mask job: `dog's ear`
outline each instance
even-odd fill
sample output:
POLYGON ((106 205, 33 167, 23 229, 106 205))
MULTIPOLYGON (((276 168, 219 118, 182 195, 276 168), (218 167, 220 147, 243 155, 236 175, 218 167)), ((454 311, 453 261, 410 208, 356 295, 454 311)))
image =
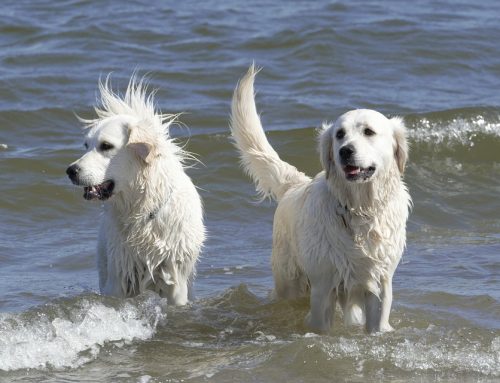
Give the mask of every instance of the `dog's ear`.
POLYGON ((139 129, 137 129, 132 126, 128 126, 128 131, 129 137, 128 141, 127 146, 134 154, 147 164, 151 162, 154 156, 154 146, 150 143, 148 139, 140 134, 139 129))
POLYGON ((325 178, 328 179, 331 174, 333 170, 334 162, 332 148, 332 130, 330 125, 323 123, 322 132, 319 139, 319 147, 320 159, 322 166, 325 171, 325 178))
POLYGON ((406 128, 403 119, 400 117, 394 117, 390 119, 393 126, 394 146, 394 154, 400 173, 403 174, 404 172, 409 150, 406 135, 406 128))
POLYGON ((151 159, 152 146, 150 144, 143 142, 135 142, 127 144, 129 145, 126 146, 133 151, 138 157, 146 163, 150 163, 151 159))

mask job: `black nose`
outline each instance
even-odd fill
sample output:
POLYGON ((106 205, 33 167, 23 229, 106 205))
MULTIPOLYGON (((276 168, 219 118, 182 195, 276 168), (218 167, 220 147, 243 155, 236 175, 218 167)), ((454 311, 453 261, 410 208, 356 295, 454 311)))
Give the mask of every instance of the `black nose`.
POLYGON ((349 160, 352 156, 354 152, 354 147, 351 145, 347 145, 340 148, 339 153, 341 160, 345 161, 349 160))
POLYGON ((80 170, 80 168, 78 165, 74 164, 73 164, 66 169, 66 173, 73 182, 75 182, 77 177, 80 170))

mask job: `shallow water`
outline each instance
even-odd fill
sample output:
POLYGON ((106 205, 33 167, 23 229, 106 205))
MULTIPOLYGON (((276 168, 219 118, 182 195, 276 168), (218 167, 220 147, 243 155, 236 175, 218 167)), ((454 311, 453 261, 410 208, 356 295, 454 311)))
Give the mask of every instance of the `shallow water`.
POLYGON ((500 132, 500 52, 497 2, 418 2, 413 5, 396 2, 250 2, 130 2, 126 3, 69 1, 22 1, 4 3, 0 27, 0 297, 0 381, 249 382, 393 381, 397 382, 450 381, 492 382, 500 380, 500 132), (405 178, 415 204, 408 225, 408 247, 394 278, 394 333, 369 337, 358 329, 345 329, 338 315, 332 336, 314 336, 302 324, 309 302, 271 302, 272 277, 269 262, 274 203, 258 203, 252 184, 240 169, 228 135, 229 102, 234 85, 253 59, 264 68, 257 78, 257 100, 270 141, 283 158, 312 176, 321 169, 314 141, 320 124, 354 107, 371 107, 387 114, 405 116, 412 152, 405 178), (198 269, 196 300, 190 307, 174 308, 153 294, 122 300, 99 296, 94 258, 100 205, 82 200, 82 191, 71 186, 64 173, 66 166, 84 152, 76 114, 91 117, 99 77, 113 71, 113 83, 122 90, 135 69, 150 74, 151 86, 159 88, 156 99, 159 108, 167 113, 188 112, 180 119, 189 127, 171 131, 203 162, 189 171, 204 199, 209 239, 198 269))

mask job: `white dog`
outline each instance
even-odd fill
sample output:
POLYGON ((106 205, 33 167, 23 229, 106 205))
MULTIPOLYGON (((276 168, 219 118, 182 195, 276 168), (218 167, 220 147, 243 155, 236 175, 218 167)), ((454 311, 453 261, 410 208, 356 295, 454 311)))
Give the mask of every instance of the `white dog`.
POLYGON ((183 151, 169 136, 169 127, 175 120, 177 116, 156 114, 151 94, 147 96, 143 83, 132 78, 123 99, 114 93, 107 83, 100 85, 101 107, 96 109, 97 119, 85 121, 87 129, 84 145, 87 151, 83 156, 68 167, 67 174, 73 183, 84 187, 84 198, 88 200, 110 200, 105 205, 101 221, 98 248, 99 285, 102 293, 122 297, 134 296, 148 288, 167 298, 170 304, 185 305, 190 297, 196 262, 205 238, 201 199, 194 185, 184 171, 184 163, 189 154, 183 151))
POLYGON ((311 179, 286 162, 282 161, 267 141, 256 110, 253 85, 256 71, 252 65, 235 90, 232 103, 231 129, 245 169, 255 181, 257 189, 263 197, 270 196, 279 202, 274 218, 272 264, 276 296, 283 298, 293 298, 310 293, 310 311, 306 319, 307 326, 317 331, 330 332, 337 297, 342 307, 346 324, 366 324, 367 332, 390 331, 389 317, 392 300, 392 278, 404 250, 406 238, 406 223, 411 202, 406 186, 401 180, 408 154, 404 125, 400 118, 388 119, 378 112, 370 110, 355 110, 345 113, 332 125, 324 125, 320 138, 320 158, 324 171, 311 179))

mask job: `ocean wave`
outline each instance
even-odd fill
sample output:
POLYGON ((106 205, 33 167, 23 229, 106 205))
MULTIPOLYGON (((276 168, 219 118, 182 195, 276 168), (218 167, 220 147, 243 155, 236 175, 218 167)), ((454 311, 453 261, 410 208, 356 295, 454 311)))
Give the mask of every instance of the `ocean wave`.
POLYGON ((120 347, 133 341, 150 339, 155 333, 158 325, 167 320, 163 308, 165 301, 152 294, 138 300, 128 300, 113 307, 108 299, 96 296, 75 299, 69 303, 61 302, 20 314, 0 314, 0 370, 10 371, 22 369, 76 368, 96 358, 104 346, 109 345, 120 347))
POLYGON ((447 374, 468 373, 477 373, 488 376, 500 376, 500 337, 496 337, 491 341, 486 340, 482 341, 470 339, 466 331, 455 331, 438 327, 431 324, 427 329, 404 328, 399 330, 394 335, 384 336, 383 341, 380 337, 365 337, 361 339, 342 337, 332 340, 319 339, 318 345, 327 356, 332 359, 346 358, 358 361, 367 361, 385 363, 389 363, 394 367, 410 372, 419 371, 447 374))
MULTIPOLYGON (((212 350, 219 350, 220 354, 209 354, 210 366, 200 360, 194 364, 191 378, 201 375, 223 381, 229 371, 234 372, 235 366, 242 367, 252 366, 253 373, 267 376, 279 366, 290 372, 291 376, 303 376, 305 367, 312 366, 326 372, 335 370, 339 374, 355 371, 358 377, 371 378, 376 370, 389 381, 391 376, 407 376, 409 381, 421 381, 422 377, 430 380, 434 378, 455 380, 462 376, 471 376, 489 378, 500 376, 500 336, 496 330, 473 327, 466 321, 455 319, 450 326, 450 315, 446 319, 430 311, 394 308, 392 321, 395 328, 394 332, 369 336, 360 328, 347 328, 343 326, 341 315, 337 315, 332 334, 328 336, 310 333, 301 325, 307 309, 307 301, 270 301, 259 299, 250 292, 244 284, 228 290, 218 297, 202 301, 195 320, 213 328, 213 339, 207 338, 202 342, 195 338, 183 339, 182 345, 192 352, 212 350)), ((169 328, 165 331, 177 334, 190 332, 169 328)), ((471 298, 457 296, 456 299, 466 300, 471 298)), ((171 319, 179 321, 179 317, 171 319)))
POLYGON ((468 109, 463 109, 443 111, 420 115, 410 115, 405 119, 409 128, 408 133, 410 139, 417 143, 423 142, 436 144, 449 143, 454 143, 470 147, 474 146, 477 139, 484 136, 500 138, 500 114, 498 111, 484 108, 472 108, 468 109))
MULTIPOLYGON (((248 290, 245 284, 227 290, 219 296, 203 299, 186 308, 169 308, 169 322, 166 326, 166 301, 152 293, 133 299, 121 300, 92 296, 79 297, 54 303, 19 314, 3 314, 0 318, 0 370, 35 369, 33 378, 58 371, 65 374, 76 368, 84 369, 93 377, 92 365, 83 366, 92 361, 102 359, 104 352, 155 337, 155 348, 162 348, 163 377, 182 377, 185 381, 198 380, 201 376, 219 381, 248 381, 251 376, 264 378, 274 374, 307 377, 307 366, 328 373, 334 371, 338 374, 354 374, 361 379, 367 379, 379 373, 381 379, 390 380, 391 376, 407 377, 409 381, 457 379, 464 376, 489 379, 500 377, 500 337, 495 330, 468 326, 464 321, 454 321, 454 325, 430 311, 395 308, 392 320, 395 332, 370 336, 359 328, 345 328, 338 314, 332 335, 327 336, 308 333, 302 324, 308 308, 307 301, 271 301, 259 298, 248 290), (177 364, 178 358, 182 358, 190 365, 187 370, 177 364)), ((135 351, 132 359, 145 365, 145 372, 160 360, 150 356, 148 347, 135 351)), ((120 353, 120 364, 129 362, 132 357, 120 353)), ((118 368, 113 365, 113 377, 118 368)))

